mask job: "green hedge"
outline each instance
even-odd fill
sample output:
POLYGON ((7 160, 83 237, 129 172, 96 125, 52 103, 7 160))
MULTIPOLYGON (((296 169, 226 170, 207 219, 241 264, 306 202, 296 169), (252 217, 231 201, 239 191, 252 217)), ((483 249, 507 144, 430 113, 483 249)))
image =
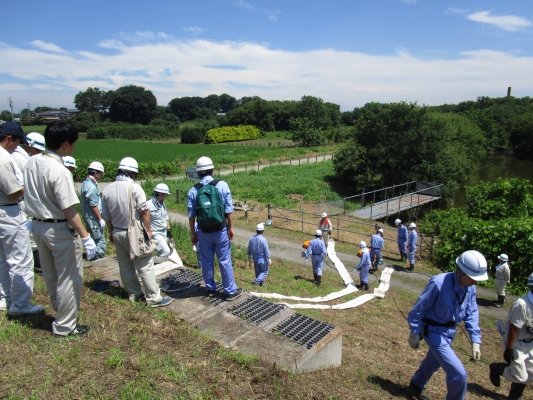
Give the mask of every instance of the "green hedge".
MULTIPOLYGON (((138 179, 147 179, 164 176, 173 176, 181 174, 181 170, 180 169, 181 163, 177 161, 172 161, 170 162, 153 162, 139 163, 139 172, 138 179)), ((86 178, 88 166, 92 161, 98 161, 102 163, 104 167, 105 173, 101 181, 104 182, 110 182, 115 180, 116 173, 118 169, 118 162, 110 160, 76 159, 77 168, 73 175, 74 181, 79 182, 83 181, 86 178)))
POLYGON ((187 126, 181 129, 181 143, 186 144, 195 144, 202 143, 205 132, 200 128, 191 126, 187 126))
POLYGON ((243 125, 239 126, 229 126, 212 129, 207 132, 205 138, 205 143, 220 143, 224 142, 245 140, 254 139, 261 137, 261 134, 259 129, 252 125, 243 125))
POLYGON ((179 130, 171 130, 163 126, 134 124, 124 124, 120 123, 90 128, 87 132, 87 139, 95 140, 102 139, 119 138, 129 140, 145 140, 160 139, 175 138, 179 137, 179 130))

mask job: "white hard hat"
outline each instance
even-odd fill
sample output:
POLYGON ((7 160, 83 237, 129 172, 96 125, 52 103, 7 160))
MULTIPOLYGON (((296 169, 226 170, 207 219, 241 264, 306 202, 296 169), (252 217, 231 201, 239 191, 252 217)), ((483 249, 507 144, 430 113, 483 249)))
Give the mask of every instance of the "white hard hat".
POLYGON ((362 241, 360 243, 360 248, 362 249, 367 247, 366 242, 362 241))
POLYGON ((42 134, 35 132, 31 132, 26 136, 27 142, 28 140, 28 145, 42 151, 45 151, 45 145, 46 145, 44 136, 42 134))
POLYGON ((508 257, 507 255, 502 253, 502 254, 498 256, 498 259, 504 261, 504 262, 508 262, 508 257))
POLYGON ((327 213, 323 212, 325 213, 322 213, 322 217, 325 217, 323 218, 327 217, 327 213))
POLYGON ((315 231, 315 235, 317 236, 321 236, 322 235, 322 231, 319 229, 315 231))
POLYGON ((383 234, 384 233, 383 229, 379 228, 377 232, 383 234))
POLYGON ((533 286, 533 273, 528 277, 528 281, 527 285, 529 286, 533 286))
POLYGON ((77 168, 75 159, 73 157, 69 156, 64 156, 63 158, 63 162, 66 167, 72 167, 77 168))
POLYGON ((120 170, 127 171, 131 171, 137 173, 138 173, 138 164, 136 160, 134 158, 130 157, 124 157, 120 162, 118 168, 120 170))
POLYGON ((90 163, 88 167, 89 170, 93 170, 98 171, 104 173, 104 167, 101 163, 97 161, 94 161, 90 163))
POLYGON ((416 224, 414 223, 410 223, 409 228, 416 228, 416 224))
POLYGON ((467 275, 471 278, 476 281, 484 281, 488 279, 487 270, 487 263, 485 257, 479 252, 475 250, 467 250, 457 258, 456 261, 457 266, 467 275))
POLYGON ((166 184, 162 183, 159 184, 155 186, 154 192, 166 194, 170 194, 169 188, 166 184))
POLYGON ((395 225, 399 225, 402 221, 400 219, 396 219, 395 221, 395 225))
POLYGON ((263 223, 259 223, 258 225, 257 223, 256 230, 257 231, 264 231, 264 225, 263 223))
POLYGON ((196 165, 196 170, 197 172, 202 171, 215 169, 212 160, 209 158, 204 156, 198 159, 196 165))

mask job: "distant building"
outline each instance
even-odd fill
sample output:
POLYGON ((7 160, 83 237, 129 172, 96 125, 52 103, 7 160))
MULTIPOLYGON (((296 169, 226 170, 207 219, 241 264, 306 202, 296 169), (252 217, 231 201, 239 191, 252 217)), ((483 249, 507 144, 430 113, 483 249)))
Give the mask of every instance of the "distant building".
POLYGON ((39 118, 44 121, 51 121, 58 120, 62 118, 68 118, 79 112, 79 110, 75 109, 63 109, 61 110, 50 110, 42 112, 37 114, 39 118))

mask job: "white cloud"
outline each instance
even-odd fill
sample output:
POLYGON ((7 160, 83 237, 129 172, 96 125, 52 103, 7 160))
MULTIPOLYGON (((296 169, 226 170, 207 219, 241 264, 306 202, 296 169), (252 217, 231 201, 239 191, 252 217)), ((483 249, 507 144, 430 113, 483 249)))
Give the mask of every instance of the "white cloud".
POLYGON ((232 4, 240 7, 246 10, 253 10, 254 8, 252 5, 242 0, 237 1, 239 2, 232 3, 232 4))
POLYGON ((465 52, 455 59, 423 59, 413 56, 405 49, 398 49, 397 54, 381 55, 323 49, 302 52, 274 50, 263 44, 245 42, 162 39, 155 37, 146 42, 130 44, 114 40, 103 40, 98 45, 103 48, 116 50, 111 54, 85 51, 69 54, 59 54, 0 45, 0 79, 4 82, 11 80, 17 84, 0 83, 0 91, 23 102, 70 107, 77 92, 91 86, 110 91, 127 84, 141 85, 153 91, 161 105, 165 105, 173 98, 177 97, 227 93, 236 97, 257 95, 266 99, 297 99, 304 95, 313 95, 341 105, 344 110, 363 105, 370 101, 417 101, 421 104, 455 103, 480 96, 504 96, 508 85, 521 89, 513 91, 518 96, 529 95, 533 90, 530 73, 533 69, 533 58, 489 50, 477 50, 465 52), (219 66, 239 66, 234 68, 219 66))
POLYGON ((515 31, 519 28, 531 26, 533 24, 527 19, 522 17, 510 15, 491 15, 491 11, 481 11, 468 15, 467 18, 473 21, 494 25, 502 29, 509 31, 515 31))
POLYGON ((277 17, 273 15, 269 15, 268 18, 270 21, 277 22, 278 20, 278 18, 277 17))
POLYGON ((40 40, 35 40, 28 43, 39 49, 45 51, 63 54, 67 54, 68 52, 60 47, 52 43, 48 43, 40 40))
POLYGON ((466 9, 462 9, 453 7, 449 7, 445 12, 447 14, 464 14, 468 12, 468 10, 466 9))
POLYGON ((198 35, 202 33, 203 31, 203 29, 199 27, 195 26, 188 26, 190 27, 183 28, 181 29, 187 32, 191 33, 194 35, 198 35))

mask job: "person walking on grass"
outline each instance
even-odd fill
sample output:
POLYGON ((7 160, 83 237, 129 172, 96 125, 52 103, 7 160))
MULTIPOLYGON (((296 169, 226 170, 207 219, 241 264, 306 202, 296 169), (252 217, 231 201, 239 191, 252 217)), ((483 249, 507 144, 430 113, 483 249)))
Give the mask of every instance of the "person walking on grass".
POLYGON ((96 251, 96 244, 84 227, 76 208, 79 202, 74 185, 72 175, 64 166, 62 157, 69 156, 73 153, 78 136, 78 131, 72 123, 67 121, 57 121, 47 126, 44 133, 47 149, 42 155, 31 157, 24 172, 26 213, 32 220, 31 230, 39 251, 42 273, 53 308, 56 312, 55 320, 52 325, 53 335, 59 338, 84 335, 90 330, 86 325, 77 324, 81 299, 83 276, 82 243, 85 248, 88 259, 92 259, 96 251))
POLYGON ((320 287, 321 283, 323 263, 327 255, 327 251, 326 247, 324 243, 321 239, 322 231, 319 229, 315 231, 315 239, 311 240, 305 254, 305 261, 306 263, 310 254, 312 258, 312 263, 314 279, 317 287, 320 287))
POLYGON ((354 271, 360 271, 360 284, 355 286, 358 288, 365 291, 369 291, 368 278, 368 274, 371 266, 371 262, 370 253, 367 247, 366 242, 362 241, 361 240, 360 245, 361 259, 358 265, 354 269, 354 271))
POLYGON ((129 156, 120 161, 115 181, 104 189, 102 199, 102 217, 106 222, 110 235, 110 242, 115 245, 118 264, 122 283, 129 294, 129 301, 134 302, 146 301, 147 306, 154 308, 167 306, 172 302, 171 298, 162 296, 156 280, 153 256, 152 252, 138 257, 130 258, 131 248, 128 230, 130 223, 130 206, 133 206, 134 218, 142 224, 149 239, 153 238, 150 223, 150 216, 146 201, 146 196, 140 185, 134 183, 138 173, 138 162, 129 156), (139 276, 142 282, 142 287, 139 281, 139 276), (143 285, 145 292, 141 291, 143 285))
POLYGON ((406 261, 407 259, 406 247, 407 247, 408 232, 407 228, 402 222, 399 218, 395 220, 395 225, 397 226, 398 230, 397 241, 398 247, 400 254, 400 261, 406 261))
POLYGON ((232 301, 242 295, 242 289, 237 287, 234 278, 231 256, 231 241, 234 237, 233 218, 233 206, 230 188, 227 183, 213 178, 214 168, 212 160, 207 157, 200 157, 196 164, 196 170, 201 180, 189 190, 187 197, 187 206, 191 239, 193 245, 197 245, 200 266, 206 287, 206 296, 215 296, 217 288, 214 278, 214 257, 216 253, 220 269, 223 287, 227 301, 232 301), (197 221, 199 230, 194 227, 197 221))
POLYGON ((495 287, 498 298, 494 305, 497 309, 503 307, 505 299, 506 291, 506 286, 510 281, 510 268, 508 264, 508 256, 505 254, 501 254, 498 258, 500 264, 496 266, 495 281, 495 287))
POLYGON ((411 395, 418 399, 429 399, 425 389, 432 376, 439 368, 443 369, 446 375, 447 393, 446 399, 453 400, 465 399, 467 388, 467 375, 464 367, 451 346, 457 331, 457 324, 463 321, 472 343, 472 359, 478 362, 481 358, 480 346, 481 342, 481 332, 479 328, 479 314, 476 299, 476 283, 487 280, 487 264, 483 255, 476 250, 467 250, 456 259, 456 271, 437 275, 432 278, 408 314, 408 321, 410 332, 408 343, 414 349, 419 349, 421 339, 426 341, 429 349, 424 359, 413 376, 408 388, 411 395))
POLYGON ((409 263, 409 271, 413 271, 415 263, 415 256, 417 247, 418 235, 416 231, 416 224, 414 223, 410 223, 409 228, 409 234, 407 242, 407 247, 409 263))
POLYGON ((263 286, 265 282, 266 277, 268 274, 271 263, 270 253, 267 240, 264 236, 264 224, 261 223, 256 226, 256 235, 252 236, 249 242, 247 251, 249 264, 253 261, 254 265, 256 280, 251 284, 263 286))
POLYGON ((97 260, 105 257, 106 251, 106 243, 104 229, 106 224, 101 215, 102 207, 101 195, 96 183, 104 176, 104 167, 99 161, 94 161, 88 165, 88 172, 86 178, 82 184, 81 189, 81 206, 82 216, 85 222, 88 231, 95 242, 96 246, 96 253, 93 260, 97 260))
POLYGON ((32 305, 30 301, 33 293, 34 277, 33 267, 34 262, 31 249, 30 236, 26 223, 27 219, 20 207, 18 201, 24 194, 24 182, 22 174, 11 155, 21 142, 27 143, 21 127, 17 124, 10 122, 0 125, 0 273, 0 311, 6 311, 12 316, 40 314, 44 312, 44 308, 39 305, 32 305))
POLYGON ((382 249, 384 245, 384 241, 383 236, 384 232, 383 229, 379 228, 376 234, 371 237, 370 245, 371 245, 370 257, 372 265, 372 271, 378 271, 378 265, 381 265, 382 261, 381 249, 382 249))
POLYGON ((503 325, 500 320, 496 322, 499 331, 501 335, 501 342, 504 349, 503 357, 506 363, 490 363, 489 368, 490 373, 489 377, 494 386, 500 387, 500 376, 503 376, 507 381, 511 382, 511 386, 508 399, 515 400, 520 400, 525 389, 528 384, 533 381, 533 273, 528 278, 527 284, 529 289, 526 295, 516 300, 513 304, 503 325))
POLYGON ((323 212, 321 216, 322 218, 320 219, 318 229, 322 230, 322 239, 327 248, 329 240, 329 236, 331 232, 332 228, 332 224, 328 217, 327 213, 323 212))

